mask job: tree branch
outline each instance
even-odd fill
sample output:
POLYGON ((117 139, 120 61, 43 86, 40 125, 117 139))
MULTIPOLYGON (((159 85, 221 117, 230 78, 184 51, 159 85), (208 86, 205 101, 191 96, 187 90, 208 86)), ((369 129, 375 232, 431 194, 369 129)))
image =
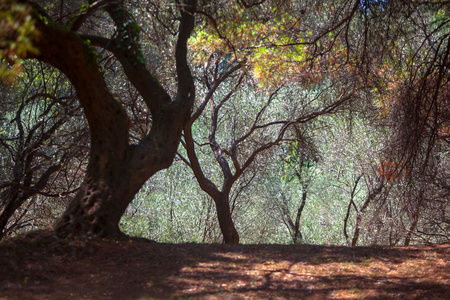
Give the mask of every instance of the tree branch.
POLYGON ((72 21, 72 25, 70 29, 72 31, 77 31, 85 20, 94 13, 99 10, 104 9, 108 6, 112 5, 116 5, 120 4, 123 0, 98 0, 89 5, 87 9, 83 11, 72 21))

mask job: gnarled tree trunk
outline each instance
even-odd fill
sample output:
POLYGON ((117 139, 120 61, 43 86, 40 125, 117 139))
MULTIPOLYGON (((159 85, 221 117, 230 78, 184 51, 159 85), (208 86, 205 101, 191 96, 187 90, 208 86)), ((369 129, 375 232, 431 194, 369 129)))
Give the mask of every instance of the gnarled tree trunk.
POLYGON ((67 30, 48 21, 44 23, 39 16, 43 11, 36 12, 35 21, 40 34, 38 39, 34 41, 36 46, 40 50, 40 54, 34 57, 59 69, 66 74, 75 89, 89 124, 91 136, 91 149, 87 171, 79 191, 55 227, 57 234, 64 237, 95 235, 104 236, 116 236, 120 234, 119 222, 128 205, 145 182, 158 171, 169 166, 172 162, 179 144, 184 123, 188 119, 195 95, 194 84, 187 61, 187 41, 194 26, 194 15, 196 0, 184 0, 179 6, 181 18, 175 56, 178 85, 177 95, 173 100, 147 69, 139 56, 138 33, 133 26, 132 18, 120 3, 113 2, 106 8, 118 29, 119 36, 111 39, 93 36, 85 37, 74 32, 74 28, 67 30), (152 127, 148 135, 136 145, 129 144, 130 121, 126 112, 109 90, 95 60, 94 50, 88 44, 102 47, 113 53, 122 65, 128 79, 138 90, 152 115, 152 127))

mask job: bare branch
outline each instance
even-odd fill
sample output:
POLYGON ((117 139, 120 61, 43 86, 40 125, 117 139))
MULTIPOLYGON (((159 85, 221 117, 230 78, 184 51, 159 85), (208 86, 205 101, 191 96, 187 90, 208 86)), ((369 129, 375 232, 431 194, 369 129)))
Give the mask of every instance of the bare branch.
POLYGON ((118 5, 124 0, 98 0, 89 5, 89 7, 85 10, 80 13, 72 22, 72 26, 71 26, 70 30, 75 31, 77 31, 81 26, 86 19, 94 13, 99 10, 104 9, 109 6, 112 5, 118 5))
POLYGON ((5 182, 1 184, 0 185, 0 189, 6 188, 9 187, 13 187, 21 190, 25 192, 30 195, 34 195, 37 194, 42 195, 46 197, 60 197, 75 193, 80 189, 78 188, 68 191, 60 193, 49 193, 41 191, 38 189, 30 187, 28 187, 19 183, 11 182, 5 182))

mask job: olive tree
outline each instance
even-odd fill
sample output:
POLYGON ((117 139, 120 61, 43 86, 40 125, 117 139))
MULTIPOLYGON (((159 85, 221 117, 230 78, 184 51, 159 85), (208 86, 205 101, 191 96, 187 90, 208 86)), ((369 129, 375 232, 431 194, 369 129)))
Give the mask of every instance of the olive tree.
MULTIPOLYGON (((52 5, 30 1, 20 1, 20 5, 29 11, 27 21, 31 18, 36 34, 29 37, 32 41, 34 51, 26 51, 18 54, 24 59, 36 59, 57 68, 67 76, 75 91, 89 125, 91 143, 89 161, 84 179, 76 195, 55 227, 57 234, 63 237, 94 235, 107 236, 120 236, 119 224, 120 218, 143 184, 156 172, 170 166, 177 150, 183 126, 188 119, 195 96, 195 88, 187 58, 187 42, 194 27, 196 4, 195 0, 174 3, 178 25, 174 57, 176 68, 176 94, 172 95, 159 83, 157 77, 147 68, 140 46, 139 27, 133 19, 126 5, 121 1, 98 1, 84 7, 78 2, 71 3, 61 2, 64 17, 54 18, 53 16, 60 11, 52 5), (113 95, 97 62, 97 53, 93 46, 107 50, 120 64, 126 77, 142 98, 152 119, 151 130, 141 139, 133 143, 130 140, 130 118, 118 99, 113 95), (112 31, 104 31, 105 35, 98 35, 94 28, 83 26, 90 17, 106 12, 112 31)), ((7 37, 12 43, 2 43, 2 48, 11 48, 20 32, 14 29, 7 37)), ((2 11, 11 10, 19 5, 5 0, 2 4, 2 11)))

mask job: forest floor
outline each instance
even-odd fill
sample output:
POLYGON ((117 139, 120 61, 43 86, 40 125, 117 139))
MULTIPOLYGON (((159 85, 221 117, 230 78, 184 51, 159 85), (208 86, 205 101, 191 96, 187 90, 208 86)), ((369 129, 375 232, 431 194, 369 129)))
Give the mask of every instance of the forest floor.
POLYGON ((197 244, 163 244, 141 239, 122 241, 99 239, 69 242, 58 240, 46 232, 38 232, 0 243, 0 299, 184 299, 188 298, 201 299, 450 299, 450 244, 427 245, 403 247, 357 247, 302 245, 219 245, 197 244))

